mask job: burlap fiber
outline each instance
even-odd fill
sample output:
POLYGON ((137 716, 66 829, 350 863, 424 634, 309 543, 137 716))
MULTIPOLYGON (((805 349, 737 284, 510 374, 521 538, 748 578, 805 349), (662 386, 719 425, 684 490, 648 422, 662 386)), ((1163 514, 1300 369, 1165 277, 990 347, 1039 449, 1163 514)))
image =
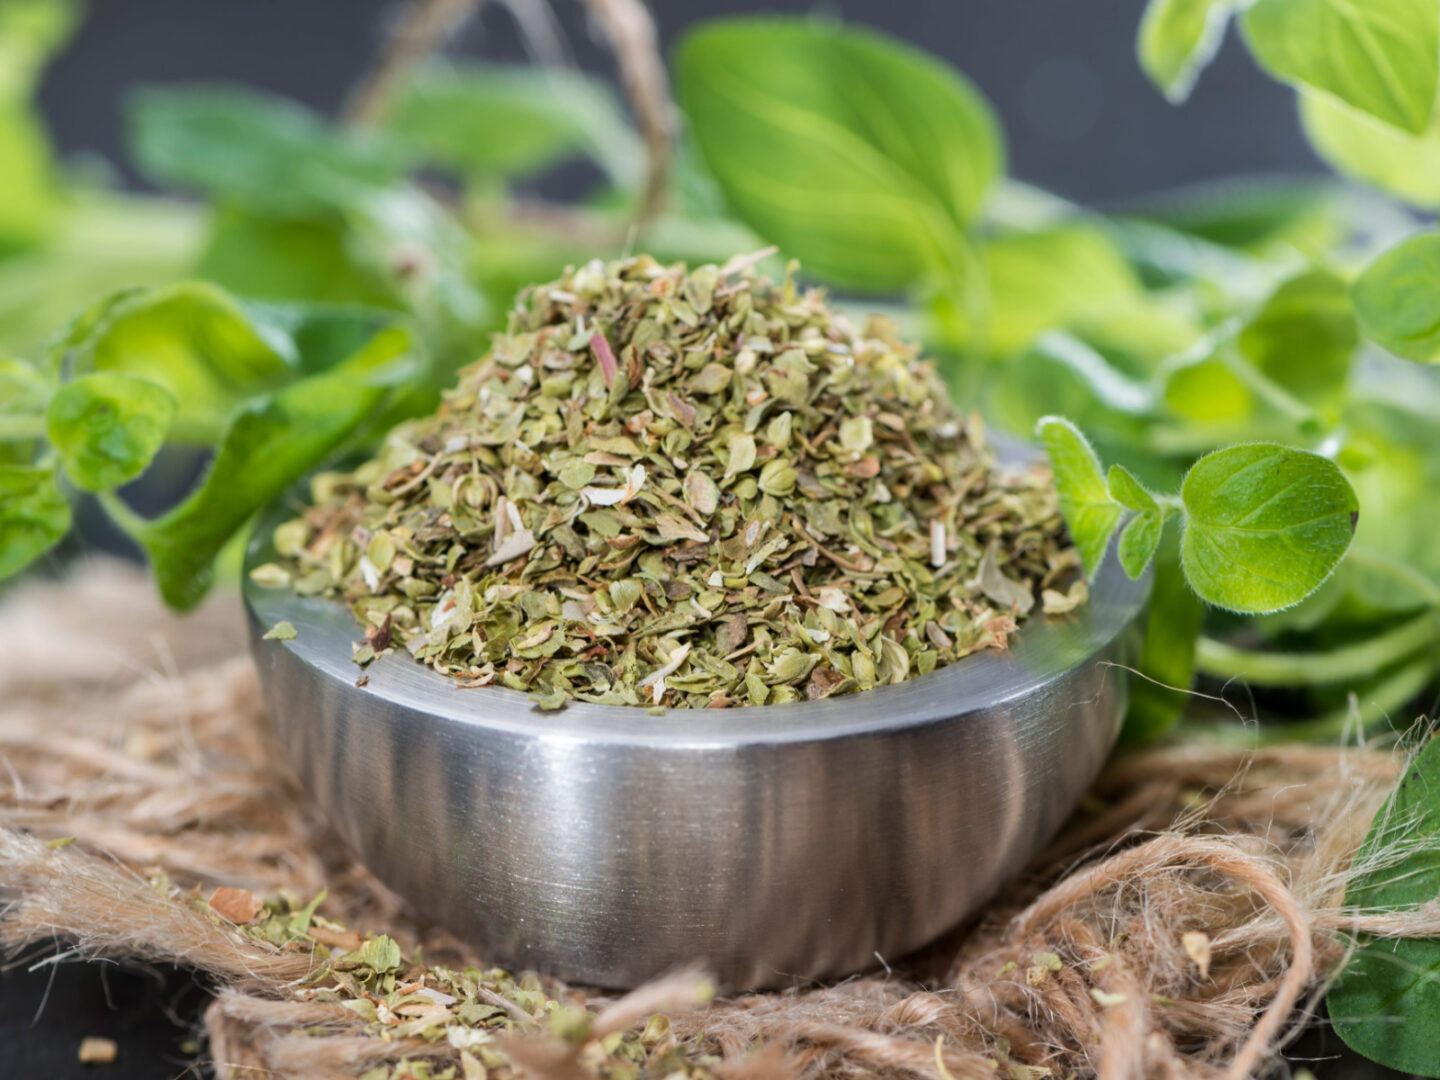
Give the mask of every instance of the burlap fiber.
POLYGON ((479 1036, 444 1015, 432 965, 485 967, 460 942, 418 920, 346 854, 263 750, 263 714, 233 595, 183 619, 164 613, 140 571, 98 560, 81 566, 62 582, 33 582, 11 592, 0 610, 0 878, 7 902, 0 933, 12 953, 33 959, 49 952, 185 965, 207 974, 218 990, 206 1016, 202 1066, 220 1076, 458 1076, 666 1076, 899 1078, 1240 1077, 1265 1073, 1359 930, 1404 935, 1440 934, 1440 909, 1385 916, 1343 909, 1343 887, 1356 847, 1404 763, 1394 751, 1292 747, 1252 751, 1196 745, 1165 747, 1115 761, 1062 835, 975 925, 917 960, 837 984, 702 1002, 697 975, 684 974, 620 1000, 529 979, 528 1007, 479 984, 475 993, 501 999, 479 1036), (333 984, 355 932, 390 935, 407 955, 401 974, 442 1012, 357 1010, 333 984), (227 919, 208 901, 219 887, 309 899, 325 887, 323 942, 268 943, 227 919), (594 1014, 562 1031, 555 1003, 566 1017, 594 1014), (645 1021, 663 1010, 670 1026, 645 1021))

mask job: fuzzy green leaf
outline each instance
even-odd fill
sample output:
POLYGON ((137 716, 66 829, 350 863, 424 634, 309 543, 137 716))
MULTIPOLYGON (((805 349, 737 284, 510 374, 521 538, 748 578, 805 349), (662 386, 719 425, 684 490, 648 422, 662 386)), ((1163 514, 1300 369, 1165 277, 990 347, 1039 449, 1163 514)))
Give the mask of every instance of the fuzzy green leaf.
POLYGON ((1143 573, 1158 549, 1165 519, 1160 510, 1149 510, 1135 515, 1122 531, 1117 547, 1117 552, 1122 568, 1131 579, 1138 579, 1143 573))
POLYGON ((69 350, 72 369, 80 373, 95 371, 142 377, 165 388, 179 404, 176 437, 208 442, 230 411, 249 394, 294 378, 300 362, 291 339, 252 319, 245 307, 226 292, 204 282, 188 282, 150 290, 130 290, 102 302, 78 320, 74 344, 69 350))
POLYGON ((1111 499, 1100 463, 1083 434, 1067 420, 1054 416, 1041 419, 1037 426, 1037 435, 1048 453, 1054 472, 1061 510, 1088 576, 1092 576, 1098 568, 1120 519, 1122 508, 1111 499))
POLYGON ((446 167, 478 180, 529 175, 570 158, 591 157, 614 182, 635 189, 643 179, 644 148, 639 136, 630 125, 611 85, 598 78, 567 69, 448 63, 422 66, 388 105, 379 123, 418 162, 446 167))
POLYGON ((1178 104, 1188 97, 1200 72, 1214 57, 1220 45, 1234 5, 1232 0, 1150 0, 1141 22, 1137 46, 1140 63, 1149 78, 1171 103, 1178 104))
POLYGON ((1440 360, 1440 232, 1431 231, 1414 236, 1391 248, 1369 265, 1353 285, 1352 292, 1360 325, 1367 335, 1393 353, 1413 360, 1432 363, 1440 360))
POLYGON ((989 235, 976 253, 986 281, 984 311, 971 311, 954 297, 939 297, 932 306, 938 323, 936 334, 956 348, 984 348, 998 355, 1013 353, 1033 343, 1041 345, 1041 335, 1069 326, 1080 330, 1102 326, 1112 318, 1138 323, 1157 314, 1148 301, 1143 283, 1124 254, 1103 231, 1091 225, 1068 223, 1031 231, 1007 231, 989 235))
POLYGON ((100 372, 83 376, 61 387, 50 401, 46 416, 48 436, 59 453, 69 480, 86 491, 111 490, 143 473, 164 442, 177 407, 175 397, 160 384, 139 376, 110 372, 100 372))
POLYGON ((1139 512, 1158 511, 1160 507, 1153 494, 1141 484, 1130 471, 1123 466, 1116 464, 1111 466, 1108 475, 1108 491, 1111 499, 1127 509, 1139 512))
POLYGON ((76 0, 0 0, 0 160, 3 164, 3 196, 0 200, 0 257, 11 249, 28 247, 46 239, 64 207, 63 180, 55 164, 46 130, 32 100, 45 64, 70 35, 79 20, 81 9, 76 0))
POLYGON ((1301 117, 1306 136, 1319 155, 1338 172, 1381 189, 1421 209, 1440 210, 1440 129, 1433 120, 1423 133, 1415 134, 1375 121, 1373 117, 1320 94, 1301 94, 1301 117))
POLYGON ((1328 578, 1350 545, 1359 511, 1354 490, 1334 462, 1318 455, 1277 445, 1256 443, 1232 447, 1203 456, 1188 473, 1180 491, 1186 519, 1181 545, 1183 568, 1191 587, 1208 603, 1237 612, 1255 614, 1279 610, 1302 601, 1328 578))
MULTIPOLYGON (((1436 1052, 1436 1033, 1440 1031, 1440 939, 1364 937, 1327 996, 1327 1007, 1334 1029, 1352 1049, 1394 1070, 1431 1077, 1440 1076, 1440 1059, 1436 1052)), ((1440 740, 1432 740, 1413 761, 1386 806, 1380 811, 1354 862, 1361 875, 1346 889, 1346 906, 1379 911, 1409 910, 1433 902, 1440 893, 1440 740)))
POLYGON ((1237 342, 1241 352, 1266 378, 1309 406, 1334 404, 1343 394, 1359 339, 1354 311, 1346 283, 1331 270, 1316 266, 1281 282, 1243 329, 1237 342))
POLYGON ((339 448, 367 420, 396 385, 413 373, 413 344, 407 331, 394 326, 382 331, 350 359, 328 370, 245 402, 229 420, 210 470, 199 487, 173 510, 152 522, 131 523, 131 533, 147 552, 166 602, 180 610, 195 606, 209 588, 214 557, 249 518, 339 448))
POLYGON ((1258 62, 1276 78, 1330 95, 1398 129, 1419 135, 1430 123, 1440 79, 1440 7, 1431 0, 1257 0, 1241 18, 1245 37, 1258 62))
POLYGON ((191 86, 144 89, 127 103, 132 149, 143 171, 160 182, 279 213, 294 214, 354 203, 397 182, 405 171, 405 157, 389 139, 366 132, 335 129, 307 108, 285 99, 237 87, 191 86))
POLYGON ((851 287, 885 290, 909 287, 933 271, 954 272, 962 255, 964 230, 1003 168, 1002 136, 989 106, 969 82, 947 65, 917 49, 869 31, 810 19, 749 17, 711 21, 685 38, 677 51, 676 80, 696 144, 734 211, 761 235, 804 262, 807 269, 851 287))
POLYGON ((60 540, 69 530, 71 519, 70 507, 51 469, 26 465, 0 465, 0 580, 14 575, 60 540))

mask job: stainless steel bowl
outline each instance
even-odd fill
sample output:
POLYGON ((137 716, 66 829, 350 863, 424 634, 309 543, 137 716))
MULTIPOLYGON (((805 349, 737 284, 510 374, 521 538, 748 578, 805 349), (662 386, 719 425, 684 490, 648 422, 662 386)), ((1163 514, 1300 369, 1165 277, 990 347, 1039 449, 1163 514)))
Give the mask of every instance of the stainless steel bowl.
MULTIPOLYGON (((245 582, 253 648, 279 747, 341 836, 370 869, 423 913, 476 945, 492 960, 599 986, 628 987, 689 961, 704 960, 727 987, 760 987, 791 979, 843 975, 922 947, 972 914, 1054 834, 1096 775, 1113 744, 1127 698, 1126 671, 1147 584, 1128 581, 1111 556, 1095 580, 1090 602, 1071 615, 1030 619, 1003 653, 988 652, 903 684, 836 699, 787 705, 649 714, 643 709, 577 704, 558 712, 537 712, 522 693, 493 688, 464 690, 401 652, 372 663, 363 689, 350 655, 359 628, 343 605, 245 582), (299 631, 291 641, 261 639, 282 618, 299 631)), ((268 561, 272 520, 257 531, 246 568, 268 561)))

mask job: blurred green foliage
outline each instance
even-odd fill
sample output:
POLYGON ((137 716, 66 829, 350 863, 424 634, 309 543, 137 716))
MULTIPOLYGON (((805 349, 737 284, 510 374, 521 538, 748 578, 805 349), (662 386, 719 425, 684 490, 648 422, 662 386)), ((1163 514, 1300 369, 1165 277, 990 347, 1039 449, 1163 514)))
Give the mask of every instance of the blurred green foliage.
MULTIPOLYGON (((1273 649, 1330 651, 1430 608, 1440 571, 1422 495, 1440 472, 1433 373, 1407 363, 1433 353, 1428 236, 1383 253, 1407 222, 1374 198, 1326 181, 1235 182, 1158 197, 1104 216, 1005 179, 1002 125, 977 89, 939 59, 876 33, 824 19, 738 18, 695 26, 672 58, 682 116, 662 211, 639 221, 647 147, 610 84, 576 71, 431 61, 411 72, 365 126, 338 124, 297 104, 238 87, 202 86, 143 90, 126 105, 134 161, 154 182, 191 198, 140 197, 96 189, 53 162, 29 100, 41 65, 73 25, 77 8, 33 0, 0 0, 0 55, 18 58, 0 91, 0 119, 13 114, 30 150, 16 156, 44 208, 0 236, 0 381, 3 462, 40 471, 58 491, 106 488, 105 503, 163 566, 169 549, 158 524, 130 520, 114 491, 164 442, 201 447, 244 469, 243 442, 289 464, 222 515, 214 488, 193 505, 224 525, 196 553, 224 542, 283 481, 433 405, 458 368, 481 355, 518 289, 569 264, 643 248, 662 258, 718 260, 771 243, 860 306, 880 305, 926 339, 960 399, 1024 438, 1045 415, 1069 417, 1104 459, 1143 491, 1180 492, 1188 470, 1207 453, 1262 440, 1336 462, 1361 504, 1351 557, 1298 607, 1240 624, 1181 597, 1181 518, 1125 503, 1115 524, 1132 568, 1155 558, 1155 588, 1173 617, 1149 633, 1143 668, 1161 686, 1188 683, 1193 665, 1227 679, 1273 649), (528 181, 574 159, 594 164, 594 189, 568 206, 536 201, 528 181), (300 406, 377 349, 388 359, 356 395, 338 395, 333 429, 300 406), (107 451, 46 420, 81 401, 113 403, 107 451), (123 378, 97 397, 84 392, 101 373, 123 378), (306 425, 325 437, 286 441, 287 425, 306 425), (137 378, 158 389, 120 395, 137 378)), ((1262 0, 1238 15, 1246 42, 1267 69, 1298 86, 1312 131, 1325 115, 1346 135, 1316 139, 1323 153, 1384 174, 1378 184, 1424 203, 1431 183, 1424 153, 1406 149, 1429 138, 1436 74, 1423 46, 1435 33, 1428 4, 1390 0, 1335 30, 1338 61, 1319 63, 1294 27, 1329 26, 1339 10, 1330 0, 1262 0), (1351 57, 1352 31, 1370 27, 1379 52, 1351 57)), ((1141 65, 1172 99, 1184 96, 1238 10, 1228 0, 1153 0, 1137 39, 1141 65)), ((1162 732, 1180 714, 1180 695, 1137 693, 1131 735, 1162 732)), ((199 595, 209 557, 162 572, 167 597, 187 604, 199 595)), ((1407 637, 1402 650, 1345 688, 1365 695, 1426 651, 1407 637)), ((1296 683, 1318 708, 1336 705, 1334 685, 1296 683)), ((25 552, 54 530, 24 525, 25 552)))

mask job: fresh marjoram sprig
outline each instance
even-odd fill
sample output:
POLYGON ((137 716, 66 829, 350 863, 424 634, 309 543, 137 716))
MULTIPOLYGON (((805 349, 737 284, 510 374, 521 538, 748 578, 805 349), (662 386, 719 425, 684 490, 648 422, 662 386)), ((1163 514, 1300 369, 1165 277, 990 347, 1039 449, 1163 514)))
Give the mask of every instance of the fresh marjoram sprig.
POLYGON ((1349 547, 1358 516, 1358 501, 1350 484, 1334 462, 1318 454, 1270 443, 1241 444, 1203 455, 1187 473, 1177 496, 1150 493, 1124 466, 1112 465, 1107 476, 1089 443, 1075 426, 1059 416, 1041 419, 1036 430, 1053 463, 1061 508, 1088 573, 1094 573, 1123 520, 1116 554, 1129 577, 1138 578, 1156 554, 1166 521, 1177 515, 1181 520, 1180 554, 1185 578, 1198 596, 1214 606, 1246 614, 1268 613, 1295 605, 1316 590, 1331 575, 1349 547))
POLYGON ((387 437, 382 454, 348 475, 322 475, 314 485, 315 507, 274 534, 280 562, 261 568, 258 579, 309 594, 342 595, 367 627, 361 662, 393 644, 469 686, 499 685, 531 692, 542 706, 559 707, 572 698, 608 704, 716 707, 815 699, 901 682, 983 649, 1000 647, 1030 610, 1069 611, 1086 597, 1076 553, 1066 539, 1048 468, 996 469, 979 424, 954 411, 936 374, 879 319, 859 331, 814 292, 752 276, 744 259, 691 271, 640 257, 606 265, 597 260, 524 293, 489 354, 464 374, 437 414, 402 425, 387 437))

